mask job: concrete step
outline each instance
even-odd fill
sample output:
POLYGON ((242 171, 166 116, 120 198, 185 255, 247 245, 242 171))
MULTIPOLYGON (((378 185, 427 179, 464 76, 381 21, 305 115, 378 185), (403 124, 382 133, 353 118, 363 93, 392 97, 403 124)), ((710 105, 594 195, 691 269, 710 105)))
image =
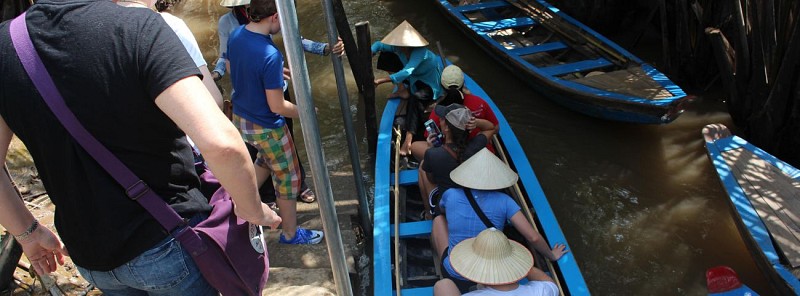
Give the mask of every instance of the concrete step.
POLYGON ((270 269, 270 276, 262 295, 335 295, 335 286, 332 271, 328 268, 296 268, 274 267, 270 269))
MULTIPOLYGON (((270 255, 270 266, 275 267, 298 268, 323 268, 330 269, 331 265, 328 253, 326 242, 328 235, 319 244, 313 245, 288 245, 279 243, 280 230, 270 230, 267 234, 267 244, 270 255)), ((355 271, 355 261, 354 257, 358 251, 356 243, 356 235, 352 228, 349 216, 339 215, 340 229, 349 271, 355 271)), ((322 226, 319 217, 303 221, 299 220, 301 226, 307 228, 321 230, 322 226)))

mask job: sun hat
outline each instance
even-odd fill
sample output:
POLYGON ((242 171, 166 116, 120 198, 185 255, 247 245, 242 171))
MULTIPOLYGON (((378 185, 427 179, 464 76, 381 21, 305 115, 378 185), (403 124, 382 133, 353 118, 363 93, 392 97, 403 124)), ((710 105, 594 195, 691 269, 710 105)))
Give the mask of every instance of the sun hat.
POLYGON ((434 111, 439 118, 444 118, 451 124, 457 128, 461 130, 466 130, 466 126, 472 117, 471 111, 461 104, 454 103, 446 106, 438 105, 434 108, 434 111))
POLYGON ((221 6, 228 7, 232 7, 245 5, 249 5, 251 1, 249 0, 222 0, 220 3, 221 6))
POLYGON ((382 43, 389 45, 407 47, 423 47, 429 44, 427 40, 416 30, 406 21, 404 21, 394 29, 381 40, 382 43))
POLYGON ((486 285, 502 285, 517 282, 528 274, 533 265, 533 258, 530 252, 519 243, 508 239, 502 232, 494 228, 489 228, 479 233, 477 237, 464 240, 455 246, 449 254, 451 264, 454 270, 462 276, 474 282, 486 285))
POLYGON ((445 67, 441 75, 441 83, 443 87, 448 88, 454 86, 459 89, 463 86, 464 82, 464 78, 462 70, 458 66, 452 65, 448 65, 450 66, 445 67))
POLYGON ((496 190, 510 187, 516 183, 518 179, 518 175, 496 156, 484 147, 484 148, 455 168, 450 174, 451 180, 457 184, 467 188, 483 190, 496 190))

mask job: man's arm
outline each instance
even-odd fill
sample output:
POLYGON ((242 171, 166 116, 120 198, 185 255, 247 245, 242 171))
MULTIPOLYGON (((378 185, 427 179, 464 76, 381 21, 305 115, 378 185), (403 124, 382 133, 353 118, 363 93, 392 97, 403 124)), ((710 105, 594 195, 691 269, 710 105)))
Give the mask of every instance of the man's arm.
POLYGON ((210 169, 230 194, 236 205, 236 212, 238 216, 254 224, 276 227, 281 221, 280 217, 265 204, 261 203, 257 190, 255 171, 246 148, 237 130, 215 105, 209 93, 203 90, 203 83, 195 76, 190 76, 175 83, 158 95, 155 101, 158 107, 184 131, 189 135, 201 151, 210 169))
POLYGON ((284 99, 282 89, 266 89, 267 102, 271 111, 285 117, 294 118, 298 118, 299 114, 296 105, 284 99))

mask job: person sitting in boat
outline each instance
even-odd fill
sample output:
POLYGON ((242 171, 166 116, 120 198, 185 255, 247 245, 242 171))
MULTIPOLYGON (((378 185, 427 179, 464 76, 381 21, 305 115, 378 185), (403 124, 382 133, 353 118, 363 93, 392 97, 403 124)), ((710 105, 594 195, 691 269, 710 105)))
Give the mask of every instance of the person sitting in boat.
POLYGON ((377 68, 389 72, 391 75, 373 80, 376 86, 390 82, 396 86, 390 97, 398 97, 408 100, 405 122, 406 137, 400 151, 401 155, 405 156, 410 154, 410 147, 415 136, 420 135, 417 140, 424 140, 419 132, 422 126, 423 115, 426 109, 442 95, 442 89, 439 83, 442 70, 441 63, 436 55, 425 47, 430 43, 406 21, 404 21, 381 40, 372 44, 371 48, 372 54, 381 53, 378 60, 377 68))
POLYGON ((568 251, 564 244, 557 244, 551 249, 541 236, 530 224, 513 198, 500 190, 510 187, 517 182, 519 176, 495 155, 484 148, 465 161, 450 173, 450 177, 455 183, 464 187, 460 190, 453 189, 445 191, 439 204, 438 210, 442 215, 435 217, 432 227, 431 239, 437 253, 442 259, 443 275, 453 281, 462 293, 468 291, 475 283, 457 272, 454 268, 450 256, 454 247, 460 242, 476 236, 485 229, 493 227, 502 231, 508 220, 525 238, 531 247, 551 261, 555 261, 568 251))
MULTIPOLYGON (((505 295, 509 296, 524 295, 555 296, 559 294, 559 288, 548 275, 533 265, 533 257, 527 248, 516 242, 508 239, 502 232, 494 228, 490 228, 480 232, 477 237, 464 240, 454 247, 450 255, 452 266, 456 272, 469 280, 484 285, 479 289, 463 295, 472 296, 482 296, 505 295), (527 278, 528 282, 522 285, 518 283, 523 278, 527 278)), ((455 283, 449 279, 445 278, 437 282, 434 287, 434 296, 457 296, 462 295, 455 283)))
MULTIPOLYGON (((486 119, 494 125, 495 133, 499 130, 498 121, 490 106, 481 97, 471 94, 464 86, 464 76, 462 71, 458 66, 452 65, 448 65, 442 72, 441 84, 444 88, 446 93, 444 96, 437 104, 446 106, 454 103, 463 105, 470 110, 473 116, 477 119, 486 119)), ((425 141, 417 141, 412 143, 411 150, 412 154, 417 160, 421 160, 429 146, 425 141)), ((482 131, 478 129, 471 129, 469 135, 468 139, 472 139, 482 131)), ((429 120, 439 123, 439 116, 433 111, 429 116, 429 120)), ((486 146, 491 152, 495 151, 490 137, 487 142, 486 146)), ((429 136, 427 130, 424 135, 426 139, 429 136)))
POLYGON ((433 113, 438 115, 438 124, 442 137, 439 141, 443 142, 439 146, 434 145, 437 135, 433 134, 429 135, 426 145, 430 149, 426 150, 418 171, 418 181, 424 205, 424 219, 431 220, 436 214, 435 208, 442 192, 450 188, 461 187, 450 179, 450 174, 463 160, 467 159, 486 146, 489 140, 497 130, 495 125, 488 120, 475 118, 470 110, 459 104, 452 104, 447 106, 441 105, 436 105, 433 113), (468 139, 471 130, 479 131, 476 137, 468 139))

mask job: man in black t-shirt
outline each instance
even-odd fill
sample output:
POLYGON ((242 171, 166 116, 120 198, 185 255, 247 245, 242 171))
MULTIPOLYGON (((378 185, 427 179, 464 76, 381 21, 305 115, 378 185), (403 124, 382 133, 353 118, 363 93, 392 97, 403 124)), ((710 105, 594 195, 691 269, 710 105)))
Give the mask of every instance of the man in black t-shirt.
MULTIPOLYGON (((282 221, 269 207, 260 202, 250 159, 237 131, 219 110, 199 79, 200 73, 173 32, 158 14, 145 9, 126 9, 106 0, 40 0, 27 13, 27 25, 34 46, 68 106, 87 130, 181 215, 188 219, 201 217, 210 210, 207 200, 198 190, 199 180, 193 168, 193 157, 184 132, 190 136, 202 151, 210 168, 236 202, 237 215, 251 223, 276 227, 282 221)), ((128 290, 156 290, 167 293, 211 294, 215 293, 202 278, 190 257, 144 208, 126 196, 124 189, 68 134, 46 105, 23 69, 9 36, 9 21, 0 25, 0 156, 5 159, 11 138, 15 133, 29 150, 51 199, 56 206, 55 225, 70 255, 84 277, 102 290, 124 293, 128 290), (132 273, 130 281, 125 280, 125 272, 132 273)), ((16 237, 37 273, 53 272, 66 253, 58 237, 39 224, 13 192, 9 178, 0 176, 0 223, 16 237)))

